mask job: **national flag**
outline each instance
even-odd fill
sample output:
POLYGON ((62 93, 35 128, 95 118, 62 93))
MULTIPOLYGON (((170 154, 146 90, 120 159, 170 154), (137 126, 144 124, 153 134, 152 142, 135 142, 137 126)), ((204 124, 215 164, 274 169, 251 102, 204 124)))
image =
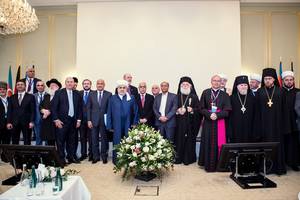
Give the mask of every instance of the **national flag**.
POLYGON ((280 87, 282 87, 282 62, 280 59, 279 70, 278 80, 280 87))
POLYGON ((8 97, 12 96, 13 92, 12 90, 13 86, 12 79, 12 75, 11 66, 9 66, 8 78, 7 85, 7 95, 8 97))
MULTIPOLYGON (((20 73, 21 69, 21 66, 19 65, 16 76, 16 84, 18 80, 20 80, 20 75, 21 71, 20 73)), ((15 95, 17 92, 16 85, 15 83, 15 87, 14 91, 15 95)))

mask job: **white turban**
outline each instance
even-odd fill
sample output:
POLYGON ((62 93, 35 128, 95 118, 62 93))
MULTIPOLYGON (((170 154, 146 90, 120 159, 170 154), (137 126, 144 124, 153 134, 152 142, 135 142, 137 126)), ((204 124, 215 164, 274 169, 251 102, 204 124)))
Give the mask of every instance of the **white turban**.
POLYGON ((128 87, 128 82, 125 80, 119 80, 115 83, 118 84, 116 86, 117 88, 121 86, 125 86, 128 87))
POLYGON ((251 74, 250 76, 250 80, 255 80, 259 82, 261 82, 261 75, 257 74, 251 74))
POLYGON ((284 71, 282 74, 282 79, 283 79, 288 76, 294 77, 294 72, 290 71, 284 71))

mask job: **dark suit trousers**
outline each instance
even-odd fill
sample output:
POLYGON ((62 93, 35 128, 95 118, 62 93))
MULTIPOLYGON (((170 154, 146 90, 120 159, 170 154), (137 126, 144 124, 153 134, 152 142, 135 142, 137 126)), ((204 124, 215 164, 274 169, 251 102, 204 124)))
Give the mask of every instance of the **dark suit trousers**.
POLYGON ((168 128, 166 123, 161 123, 160 127, 158 127, 161 134, 164 138, 168 140, 172 143, 174 143, 174 137, 175 131, 175 127, 168 128))
POLYGON ((77 134, 76 133, 76 121, 74 118, 68 117, 66 121, 61 129, 57 128, 56 133, 56 137, 57 149, 61 160, 64 161, 65 157, 65 148, 67 153, 67 158, 70 159, 74 158, 74 152, 76 152, 75 138, 77 134))
POLYGON ((105 158, 107 158, 108 144, 109 144, 108 141, 107 134, 106 130, 104 126, 97 126, 92 128, 92 151, 93 159, 100 159, 99 144, 99 134, 100 132, 101 140, 101 155, 102 159, 105 158))
POLYGON ((25 125, 18 123, 20 124, 14 125, 13 124, 12 135, 12 144, 19 144, 20 138, 20 137, 21 131, 23 135, 24 145, 30 145, 31 143, 32 129, 29 129, 29 123, 25 125))
POLYGON ((0 129, 0 144, 10 144, 11 140, 11 131, 6 128, 2 128, 4 129, 0 129))
POLYGON ((88 155, 90 156, 92 153, 91 148, 92 150, 92 145, 91 141, 92 143, 91 133, 91 129, 88 128, 87 123, 86 121, 85 123, 81 123, 80 130, 80 134, 81 150, 81 156, 87 156, 87 142, 88 144, 88 155))

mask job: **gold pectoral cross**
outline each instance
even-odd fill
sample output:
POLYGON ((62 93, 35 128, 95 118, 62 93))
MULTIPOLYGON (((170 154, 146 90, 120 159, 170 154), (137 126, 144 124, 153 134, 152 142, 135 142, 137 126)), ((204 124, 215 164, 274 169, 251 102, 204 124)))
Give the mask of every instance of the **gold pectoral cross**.
POLYGON ((272 107, 273 103, 271 99, 269 99, 268 103, 267 103, 270 108, 272 107))

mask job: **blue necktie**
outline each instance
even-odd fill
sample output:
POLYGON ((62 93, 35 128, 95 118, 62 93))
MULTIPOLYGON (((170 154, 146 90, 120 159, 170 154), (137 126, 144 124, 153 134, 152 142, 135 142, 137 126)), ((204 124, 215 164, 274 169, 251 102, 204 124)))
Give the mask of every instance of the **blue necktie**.
POLYGON ((85 91, 84 98, 83 97, 84 103, 85 104, 87 104, 88 97, 88 93, 89 92, 85 91))

